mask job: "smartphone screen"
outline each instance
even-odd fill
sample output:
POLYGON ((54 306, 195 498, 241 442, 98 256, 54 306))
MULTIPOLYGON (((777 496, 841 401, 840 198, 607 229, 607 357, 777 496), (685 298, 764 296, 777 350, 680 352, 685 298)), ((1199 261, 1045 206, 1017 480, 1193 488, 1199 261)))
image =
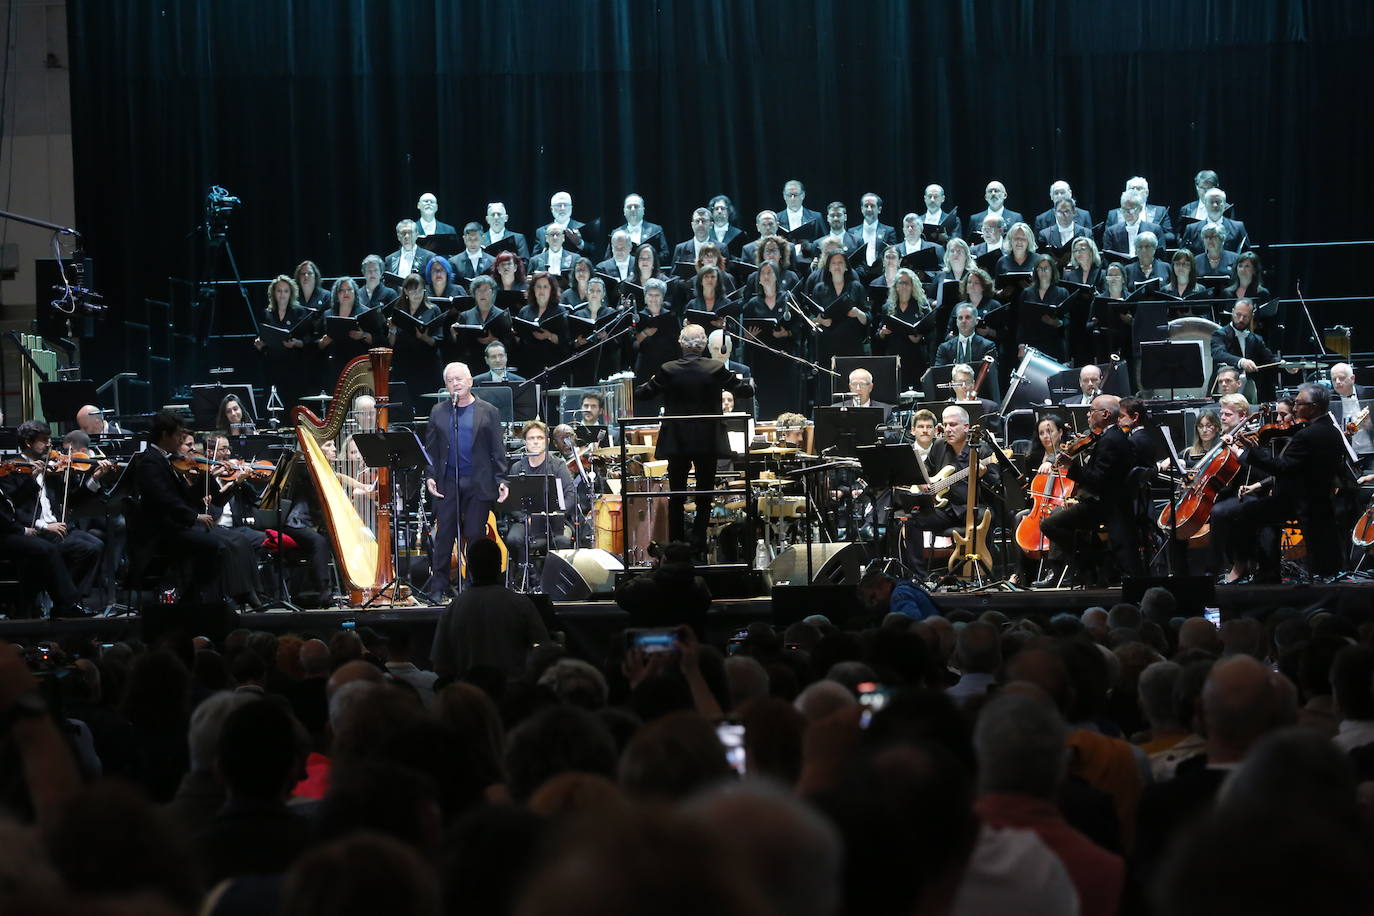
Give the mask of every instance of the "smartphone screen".
POLYGON ((873 715, 883 708, 889 696, 889 690, 882 685, 872 682, 864 682, 857 685, 859 703, 863 708, 860 723, 861 728, 867 728, 871 722, 873 715))
POLYGON ((725 749, 727 760, 736 773, 743 776, 746 769, 746 754, 743 742, 744 738, 744 724, 732 722, 722 722, 717 727, 716 732, 719 740, 725 749))
POLYGON ((677 628, 658 628, 654 629, 636 629, 627 631, 627 641, 630 647, 637 649, 647 654, 651 654, 670 651, 676 648, 678 633, 677 628))

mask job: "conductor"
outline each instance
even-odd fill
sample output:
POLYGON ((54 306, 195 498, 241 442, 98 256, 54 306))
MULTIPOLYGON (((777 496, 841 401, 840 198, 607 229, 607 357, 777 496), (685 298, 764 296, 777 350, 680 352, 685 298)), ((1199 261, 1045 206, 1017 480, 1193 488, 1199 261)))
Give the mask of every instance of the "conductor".
MULTIPOLYGON (((721 391, 742 395, 753 393, 752 381, 737 376, 721 361, 703 357, 707 339, 705 329, 695 323, 682 327, 679 339, 682 358, 663 363, 636 391, 637 396, 647 398, 662 397, 666 416, 690 416, 721 413, 721 391)), ((690 420, 664 420, 661 428, 655 457, 666 459, 670 491, 679 494, 686 489, 689 471, 695 468, 696 491, 714 490, 718 459, 731 454, 725 427, 721 420, 694 419, 690 420)), ((685 536, 684 495, 673 495, 669 500, 669 535, 671 540, 683 540, 685 536)), ((692 542, 697 553, 705 552, 710 500, 698 500, 692 542)))
POLYGON ((473 378, 466 363, 456 362, 446 365, 443 377, 448 399, 437 402, 430 412, 425 444, 431 463, 427 470, 426 486, 433 500, 436 529, 431 560, 431 576, 424 590, 433 604, 442 604, 450 579, 450 564, 455 541, 461 538, 468 542, 483 535, 492 503, 507 496, 506 476, 508 468, 499 411, 492 404, 476 399, 472 393, 473 378))

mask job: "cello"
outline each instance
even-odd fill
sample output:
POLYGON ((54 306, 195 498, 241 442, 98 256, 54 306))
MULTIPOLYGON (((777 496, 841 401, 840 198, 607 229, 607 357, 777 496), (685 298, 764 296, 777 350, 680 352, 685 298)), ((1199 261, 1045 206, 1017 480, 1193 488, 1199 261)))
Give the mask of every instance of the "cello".
POLYGON ((1051 544, 1041 531, 1041 524, 1050 513, 1063 506, 1074 490, 1074 483, 1063 470, 1057 469, 1051 473, 1037 473, 1030 488, 1033 499, 1033 504, 1027 515, 1017 524, 1016 544, 1028 558, 1038 560, 1047 556, 1051 544))
MULTIPOLYGON (((1161 531, 1170 532, 1176 528, 1176 537, 1182 541, 1192 538, 1208 523, 1211 511, 1219 495, 1238 475, 1242 467, 1240 459, 1230 447, 1230 442, 1224 435, 1208 454, 1201 459, 1198 472, 1176 503, 1167 503, 1161 511, 1156 523, 1161 531)), ((1247 427, 1255 425, 1260 419, 1259 414, 1245 419, 1230 435, 1232 439, 1241 438, 1247 427)))

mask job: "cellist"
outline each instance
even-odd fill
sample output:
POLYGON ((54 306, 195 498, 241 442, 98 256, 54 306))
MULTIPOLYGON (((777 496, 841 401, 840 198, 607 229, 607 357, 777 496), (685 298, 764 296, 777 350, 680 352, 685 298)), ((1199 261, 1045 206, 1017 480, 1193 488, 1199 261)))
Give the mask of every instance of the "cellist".
POLYGON ((1017 515, 1016 540, 1019 550, 1017 582, 1034 582, 1037 577, 1031 573, 1031 561, 1043 561, 1047 550, 1041 550, 1045 540, 1039 526, 1043 517, 1027 521, 1028 517, 1043 506, 1050 511, 1061 507, 1072 489, 1072 484, 1060 469, 1055 469, 1055 460, 1061 451, 1066 424, 1060 417, 1054 414, 1043 415, 1037 425, 1037 444, 1027 456, 1025 467, 1029 490, 1028 496, 1036 503, 1032 508, 1020 511, 1017 515))
POLYGON ((1105 526, 1122 575, 1141 575, 1144 570, 1139 548, 1139 527, 1134 510, 1136 488, 1132 485, 1132 473, 1135 468, 1135 452, 1127 429, 1118 424, 1121 401, 1114 395, 1100 395, 1093 400, 1089 418, 1093 444, 1074 453, 1068 448, 1056 458, 1055 464, 1064 468, 1076 485, 1076 502, 1055 511, 1042 523, 1042 532, 1052 542, 1050 572, 1038 585, 1053 585, 1067 557, 1074 553, 1074 538, 1080 531, 1092 536, 1100 524, 1105 526))
MULTIPOLYGON (((1247 470, 1219 493, 1210 513, 1210 524, 1215 532, 1218 525, 1226 526, 1241 508, 1251 474, 1247 470)), ((1235 554, 1233 547, 1225 542, 1225 538, 1213 536, 1211 540, 1211 570, 1228 569, 1218 579, 1218 584, 1230 584, 1240 579, 1244 574, 1244 564, 1235 554)), ((1221 396, 1218 404, 1223 437, 1233 435, 1235 431, 1248 417, 1251 409, 1248 400, 1238 392, 1221 396)))

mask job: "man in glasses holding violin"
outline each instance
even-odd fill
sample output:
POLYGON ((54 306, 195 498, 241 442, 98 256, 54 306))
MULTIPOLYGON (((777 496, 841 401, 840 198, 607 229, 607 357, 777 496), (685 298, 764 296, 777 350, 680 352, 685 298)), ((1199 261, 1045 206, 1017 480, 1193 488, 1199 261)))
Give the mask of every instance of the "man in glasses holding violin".
POLYGON ((1282 454, 1271 454, 1254 442, 1229 434, 1223 438, 1241 457, 1241 461, 1273 475, 1272 495, 1242 502, 1237 511, 1213 518, 1212 536, 1235 553, 1240 571, 1249 570, 1252 575, 1235 581, 1279 582, 1279 557, 1265 555, 1259 535, 1260 529, 1279 525, 1296 518, 1302 528, 1311 575, 1323 578, 1335 576, 1341 569, 1341 555, 1333 489, 1351 458, 1342 433, 1329 412, 1330 392, 1325 386, 1309 383, 1300 386, 1293 405, 1299 426, 1282 454))
POLYGON ((1081 531, 1094 538, 1098 525, 1104 525, 1122 575, 1137 576, 1144 573, 1139 546, 1139 526, 1133 510, 1137 488, 1130 483, 1131 475, 1137 465, 1137 455, 1127 429, 1118 423, 1122 401, 1114 395, 1099 395, 1093 399, 1089 417, 1091 432, 1067 445, 1056 459, 1056 464, 1067 465, 1067 476, 1076 483, 1075 502, 1054 511, 1042 522, 1041 531, 1051 543, 1050 574, 1035 584, 1043 586, 1056 584, 1067 557, 1075 554, 1075 538, 1081 531))
POLYGON ((47 424, 32 420, 22 423, 17 432, 21 456, 0 481, 4 499, 0 501, 0 530, 5 530, 5 549, 42 572, 33 584, 47 590, 53 602, 52 617, 86 617, 92 613, 81 604, 84 595, 90 590, 104 549, 102 540, 89 532, 78 529, 68 522, 66 508, 99 490, 99 480, 115 466, 105 461, 75 472, 62 456, 50 459, 51 433, 47 424))

